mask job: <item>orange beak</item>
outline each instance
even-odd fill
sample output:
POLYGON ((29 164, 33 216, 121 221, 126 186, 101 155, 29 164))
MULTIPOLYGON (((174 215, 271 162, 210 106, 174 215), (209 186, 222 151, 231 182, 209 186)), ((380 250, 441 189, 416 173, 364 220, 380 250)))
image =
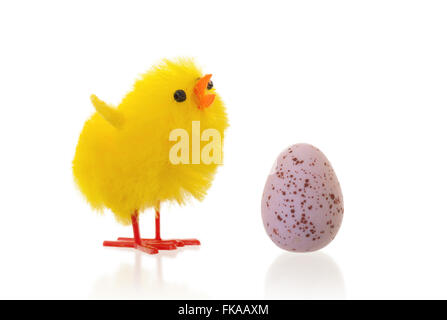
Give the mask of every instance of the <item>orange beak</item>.
POLYGON ((194 87, 194 93, 196 97, 197 104, 199 109, 204 109, 210 106, 213 102, 215 98, 215 94, 206 94, 206 89, 209 82, 212 76, 211 74, 208 74, 201 78, 200 78, 194 87))

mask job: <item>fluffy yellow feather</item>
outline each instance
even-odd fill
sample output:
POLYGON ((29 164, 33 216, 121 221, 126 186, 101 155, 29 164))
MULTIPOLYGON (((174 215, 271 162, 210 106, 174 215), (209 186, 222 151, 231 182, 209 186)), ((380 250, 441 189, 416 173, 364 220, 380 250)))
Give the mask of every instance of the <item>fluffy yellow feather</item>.
POLYGON ((200 121, 201 131, 211 128, 219 131, 223 140, 224 132, 228 125, 224 104, 214 88, 204 90, 215 95, 208 108, 200 108, 200 98, 197 98, 197 83, 204 76, 191 59, 179 59, 174 61, 165 60, 147 72, 135 83, 132 91, 126 95, 120 104, 115 108, 108 105, 92 94, 91 100, 97 111, 86 122, 79 138, 73 163, 73 174, 79 188, 94 209, 103 210, 106 206, 114 213, 118 221, 124 224, 129 224, 133 213, 137 210, 141 212, 147 208, 156 207, 159 201, 174 201, 182 205, 189 196, 202 200, 211 184, 218 164, 172 164, 169 159, 169 151, 175 142, 169 140, 169 135, 172 130, 182 128, 192 137, 191 121, 200 121), (180 103, 174 99, 174 93, 180 89, 186 93, 186 100, 180 103))

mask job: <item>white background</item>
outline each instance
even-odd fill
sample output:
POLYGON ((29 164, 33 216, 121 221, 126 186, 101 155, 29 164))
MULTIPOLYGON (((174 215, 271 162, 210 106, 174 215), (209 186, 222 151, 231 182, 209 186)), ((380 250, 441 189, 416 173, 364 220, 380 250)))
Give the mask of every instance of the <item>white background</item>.
MULTIPOLYGON (((0 298, 397 298, 447 298, 446 205, 447 9, 446 1, 221 1, 156 1, 101 1, 2 1, 0 5, 0 217, 0 298), (131 234, 131 228, 118 225, 109 211, 102 216, 93 212, 77 190, 72 179, 71 162, 83 123, 94 112, 88 98, 92 92, 109 103, 118 104, 137 76, 164 57, 172 58, 180 56, 195 57, 206 73, 212 73, 215 86, 227 104, 230 124, 225 143, 225 160, 206 199, 184 207, 162 207, 162 234, 166 237, 198 237, 204 244, 198 249, 187 249, 151 256, 124 249, 103 248, 101 241, 131 234), (264 231, 260 214, 260 201, 265 180, 278 153, 289 145, 300 142, 310 143, 321 149, 332 163, 340 181, 345 199, 345 218, 336 240, 319 252, 310 254, 290 254, 276 247, 264 231)), ((141 219, 142 235, 153 236, 153 212, 146 212, 141 219)))

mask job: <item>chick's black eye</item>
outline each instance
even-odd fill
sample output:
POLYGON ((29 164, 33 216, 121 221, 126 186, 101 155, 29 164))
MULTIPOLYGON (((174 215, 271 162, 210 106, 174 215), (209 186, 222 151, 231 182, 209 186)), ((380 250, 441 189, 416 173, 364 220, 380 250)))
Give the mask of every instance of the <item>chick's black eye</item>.
POLYGON ((180 89, 181 90, 176 90, 174 94, 174 99, 178 102, 182 102, 186 100, 186 95, 185 91, 180 89))
POLYGON ((213 82, 211 80, 208 82, 207 89, 209 90, 213 88, 213 82))

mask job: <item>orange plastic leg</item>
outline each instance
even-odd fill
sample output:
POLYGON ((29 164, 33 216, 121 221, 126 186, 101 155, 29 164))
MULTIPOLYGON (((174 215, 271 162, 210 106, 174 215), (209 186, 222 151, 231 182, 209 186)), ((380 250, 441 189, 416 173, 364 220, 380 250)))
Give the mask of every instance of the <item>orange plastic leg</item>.
POLYGON ((143 242, 140 235, 138 219, 138 211, 135 211, 134 215, 132 215, 132 223, 134 238, 128 238, 124 241, 118 240, 120 241, 104 241, 102 246, 109 247, 117 247, 134 248, 149 254, 157 254, 158 252, 157 248, 145 242, 143 242))
MULTIPOLYGON (((196 239, 176 239, 162 240, 160 233, 160 211, 159 208, 156 212, 155 221, 155 239, 141 239, 143 245, 147 245, 156 248, 160 250, 174 250, 178 247, 182 247, 188 245, 201 245, 200 241, 196 239)), ((121 237, 117 239, 124 242, 133 241, 132 238, 121 237)))

